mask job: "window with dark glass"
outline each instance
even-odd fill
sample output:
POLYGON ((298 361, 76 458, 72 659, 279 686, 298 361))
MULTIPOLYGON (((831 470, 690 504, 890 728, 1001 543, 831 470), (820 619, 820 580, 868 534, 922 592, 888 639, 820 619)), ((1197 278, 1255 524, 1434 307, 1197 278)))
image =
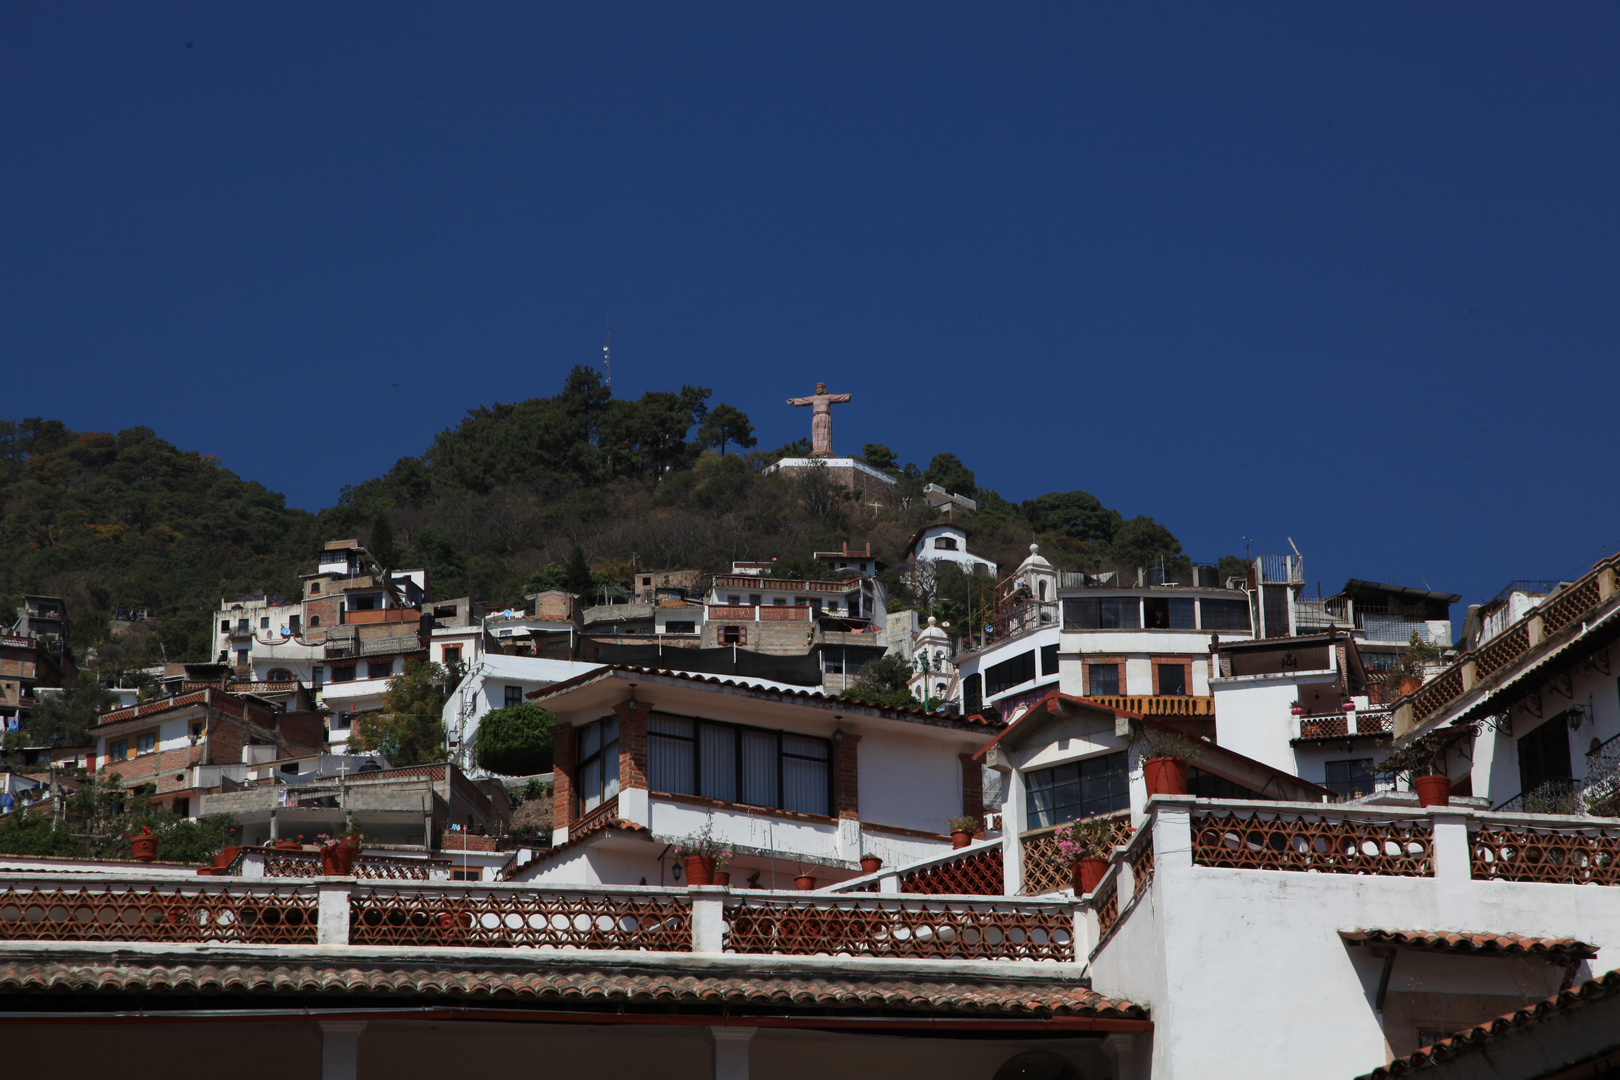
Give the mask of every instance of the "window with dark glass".
POLYGON ((671 634, 692 634, 696 632, 696 620, 670 620, 665 623, 665 632, 671 634))
POLYGON ((962 681, 964 714, 969 715, 978 714, 982 709, 982 677, 976 673, 966 676, 962 681))
POLYGON ((941 550, 958 550, 958 543, 956 538, 948 536, 941 536, 934 539, 934 548, 941 550))
POLYGON ((1189 597, 1148 596, 1143 599, 1143 627, 1154 629, 1196 629, 1196 601, 1189 597))
POLYGON ((992 696, 1035 678, 1035 651, 1030 651, 988 668, 985 674, 986 693, 992 696))
POLYGON ((331 670, 331 681, 335 683, 353 681, 356 676, 356 664, 334 665, 331 670))
POLYGON ((511 708, 522 705, 524 701, 524 691, 521 685, 508 685, 503 686, 504 707, 511 708))
POLYGON ((649 783, 654 790, 825 816, 831 813, 831 744, 828 740, 789 733, 655 714, 649 719, 648 738, 649 783))
POLYGON ((1129 796, 1126 753, 1122 751, 1025 773, 1026 807, 1029 828, 1043 828, 1076 819, 1128 808, 1129 796))
POLYGON ((1201 629, 1213 631, 1232 631, 1249 632, 1251 628, 1249 602, 1241 599, 1205 598, 1200 601, 1202 618, 1201 629))
POLYGON ((1135 629, 1141 627, 1141 601, 1139 597, 1081 597, 1064 599, 1063 604, 1064 629, 1135 629))
POLYGON ((1376 789, 1372 758, 1334 761, 1325 762, 1325 787, 1339 795, 1346 797, 1371 794, 1376 789))
POLYGON ((385 661, 370 661, 367 665, 367 677, 372 679, 389 678, 393 675, 393 660, 385 661))
POLYGON ((1178 663, 1158 664, 1158 694, 1163 695, 1183 695, 1187 694, 1186 679, 1186 668, 1184 664, 1178 663))
POLYGON ((1058 644, 1044 646, 1039 650, 1040 672, 1042 676, 1058 674, 1058 644))
POLYGON ((288 626, 289 631, 293 634, 298 634, 301 630, 301 616, 297 614, 289 615, 288 626))
POLYGON ((1552 782, 1567 782, 1573 779, 1568 734, 1568 721, 1563 713, 1529 732, 1517 741, 1519 771, 1521 780, 1520 794, 1528 794, 1552 782))
POLYGON ((578 777, 580 813, 588 813, 617 796, 619 789, 619 742, 617 717, 608 717, 580 728, 578 739, 578 763, 576 771, 578 777))
POLYGON ((155 731, 139 733, 136 737, 136 752, 140 754, 151 753, 156 749, 157 735, 155 731))
POLYGON ((443 663, 447 667, 459 664, 461 660, 461 646, 446 646, 443 650, 443 663))
POLYGON ((127 739, 121 739, 108 743, 108 756, 109 760, 119 760, 126 759, 129 755, 129 743, 127 739))
POLYGON ((1093 696, 1104 695, 1118 695, 1120 691, 1119 668, 1118 664, 1087 664, 1088 685, 1088 693, 1093 696))
POLYGON ((1188 793, 1201 798, 1216 798, 1260 800, 1268 797, 1222 777, 1199 769, 1195 766, 1188 766, 1188 793))
POLYGON ((721 626, 720 644, 746 645, 746 629, 739 626, 721 626))

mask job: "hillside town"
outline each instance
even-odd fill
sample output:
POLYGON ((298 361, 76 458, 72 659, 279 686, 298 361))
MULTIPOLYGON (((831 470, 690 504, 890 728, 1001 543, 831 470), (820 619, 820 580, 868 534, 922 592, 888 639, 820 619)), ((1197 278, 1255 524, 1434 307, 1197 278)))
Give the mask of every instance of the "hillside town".
MULTIPOLYGON (((1284 537, 1273 555, 1090 568, 1032 541, 1011 566, 976 551, 971 496, 927 484, 926 517, 891 564, 858 532, 787 568, 768 550, 723 567, 638 565, 624 584, 542 589, 500 609, 472 595, 440 595, 432 566, 392 565, 379 544, 332 536, 311 551, 299 594, 220 597, 206 660, 153 664, 108 680, 80 738, 32 739, 81 686, 63 597, 27 594, 0 639, 0 714, 8 731, 0 836, 53 836, 56 847, 0 854, 0 994, 10 1014, 90 1027, 159 1018, 210 1043, 209 1021, 268 1023, 318 1042, 321 1077, 373 1076, 421 1037, 523 1055, 512 1031, 535 1031, 563 1074, 611 1054, 616 1068, 730 1080, 818 1071, 1005 1078, 1597 1077, 1620 1058, 1620 824, 1620 556, 1603 559, 1574 581, 1512 581, 1488 604, 1409 583, 1347 579, 1329 595, 1308 592, 1305 554, 1284 537), (968 605, 929 607, 944 582, 966 583, 968 605)), ((809 450, 767 465, 881 503, 894 474, 833 450, 830 407, 849 398, 816 386, 809 450)))

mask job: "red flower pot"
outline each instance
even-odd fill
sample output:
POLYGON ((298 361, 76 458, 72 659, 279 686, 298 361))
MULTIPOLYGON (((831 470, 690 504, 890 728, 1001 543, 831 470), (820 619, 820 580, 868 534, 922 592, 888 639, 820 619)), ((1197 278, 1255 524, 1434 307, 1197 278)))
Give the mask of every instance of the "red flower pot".
POLYGON ((344 847, 351 848, 357 851, 361 849, 361 837, 357 835, 345 835, 338 838, 339 845, 344 847))
POLYGON ((868 875, 875 873, 882 868, 882 862, 881 858, 873 857, 864 857, 859 860, 863 874, 868 875))
POLYGON ((1414 785, 1418 794, 1420 807, 1449 805, 1451 783, 1447 777, 1438 775, 1426 775, 1415 778, 1414 785))
POLYGON ((1342 703, 1342 708, 1345 713, 1356 711, 1356 704, 1352 701, 1346 701, 1342 703))
POLYGON ((304 849, 301 844, 295 841, 279 840, 273 846, 274 849, 279 851, 294 852, 300 852, 304 849))
POLYGON ((731 876, 729 870, 720 870, 716 869, 713 875, 713 884, 716 886, 724 886, 729 887, 731 876))
POLYGON ((158 843, 158 836, 141 834, 130 837, 134 861, 149 862, 155 861, 158 843))
POLYGON ((686 856, 683 860, 688 886, 708 886, 714 884, 715 866, 715 861, 712 857, 704 856, 686 856))
POLYGON ((1304 714, 1304 709, 1300 706, 1292 706, 1290 710, 1292 715, 1296 717, 1303 716, 1304 714))
POLYGON ((1093 856, 1086 856, 1076 861, 1071 867, 1075 896, 1093 893, 1109 868, 1109 859, 1093 856))
POLYGON ((801 874, 795 877, 796 888, 801 891, 811 891, 816 888, 817 877, 807 874, 801 874))
POLYGON ((352 876, 354 863, 359 851, 358 847, 353 847, 337 844, 320 848, 323 874, 327 876, 352 876))
POLYGON ((958 849, 966 847, 972 842, 973 834, 965 831, 952 831, 951 836, 953 844, 953 849, 958 849))
POLYGON ((1187 761, 1172 757, 1154 757, 1146 760, 1143 764, 1143 773, 1148 797, 1159 795, 1181 795, 1187 793, 1187 761))

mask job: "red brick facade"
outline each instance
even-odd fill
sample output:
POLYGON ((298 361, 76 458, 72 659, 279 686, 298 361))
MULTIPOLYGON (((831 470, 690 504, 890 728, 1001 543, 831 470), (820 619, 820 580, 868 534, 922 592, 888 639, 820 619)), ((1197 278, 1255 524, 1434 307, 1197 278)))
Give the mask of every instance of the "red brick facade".
POLYGON ((613 708, 619 720, 619 754, 620 790, 637 789, 648 790, 648 722, 651 710, 648 704, 628 699, 613 708))
POLYGON ((959 758, 962 769, 962 816, 974 818, 979 824, 975 832, 980 837, 984 836, 983 819, 984 812, 981 765, 971 753, 960 753, 959 758))
POLYGON ((553 804, 553 822, 555 827, 569 826, 574 819, 574 785, 573 781, 576 759, 576 729, 571 725, 558 724, 553 730, 553 775, 554 781, 553 804))
POLYGON ((839 732, 834 739, 833 783, 834 813, 839 819, 859 820, 858 789, 858 761, 857 746, 862 736, 848 732, 839 732))

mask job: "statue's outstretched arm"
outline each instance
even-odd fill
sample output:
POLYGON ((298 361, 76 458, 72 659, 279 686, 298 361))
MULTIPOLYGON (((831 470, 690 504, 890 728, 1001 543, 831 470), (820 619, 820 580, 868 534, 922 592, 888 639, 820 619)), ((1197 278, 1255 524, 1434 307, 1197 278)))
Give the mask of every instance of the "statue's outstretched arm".
POLYGON ((845 394, 829 395, 828 399, 829 403, 847 403, 851 401, 853 395, 845 394))
MULTIPOLYGON (((787 399, 786 404, 794 406, 810 406, 815 404, 813 398, 794 398, 792 399, 787 399)), ((846 399, 849 396, 845 395, 846 399)))

